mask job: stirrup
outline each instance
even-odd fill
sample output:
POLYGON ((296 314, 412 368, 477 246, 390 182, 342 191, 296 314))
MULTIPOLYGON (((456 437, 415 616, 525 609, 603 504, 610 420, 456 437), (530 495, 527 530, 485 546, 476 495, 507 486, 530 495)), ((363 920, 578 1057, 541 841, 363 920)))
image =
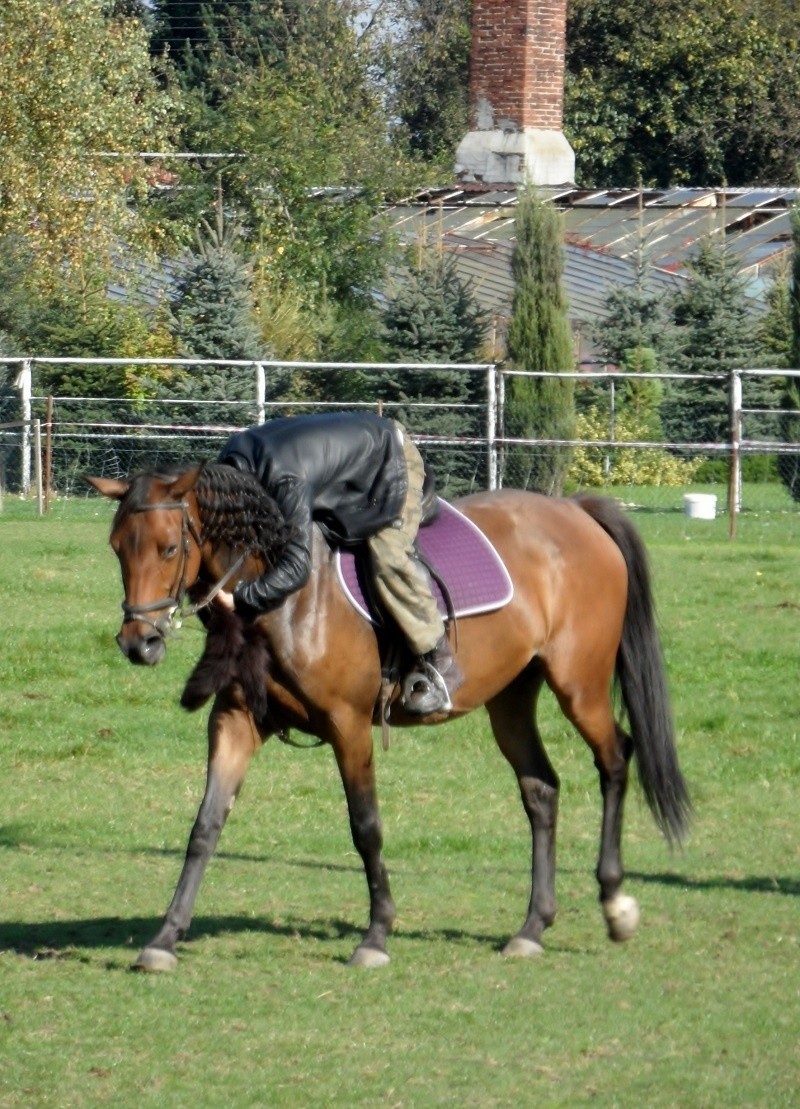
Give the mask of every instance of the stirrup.
POLYGON ((416 667, 404 677, 402 684, 402 703, 407 712, 423 715, 436 711, 446 712, 451 710, 452 703, 449 691, 442 675, 428 662, 423 659, 419 661, 416 667), (418 685, 424 686, 420 691, 414 688, 418 685))

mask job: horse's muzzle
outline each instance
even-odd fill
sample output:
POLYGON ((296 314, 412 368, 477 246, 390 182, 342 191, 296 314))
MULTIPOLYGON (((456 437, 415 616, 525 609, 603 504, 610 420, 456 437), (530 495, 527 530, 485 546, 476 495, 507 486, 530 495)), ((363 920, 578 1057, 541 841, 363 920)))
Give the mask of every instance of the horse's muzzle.
POLYGON ((166 652, 166 646, 163 636, 155 630, 145 635, 138 635, 129 630, 127 634, 124 627, 116 637, 118 645, 128 660, 135 665, 155 665, 162 660, 166 652))

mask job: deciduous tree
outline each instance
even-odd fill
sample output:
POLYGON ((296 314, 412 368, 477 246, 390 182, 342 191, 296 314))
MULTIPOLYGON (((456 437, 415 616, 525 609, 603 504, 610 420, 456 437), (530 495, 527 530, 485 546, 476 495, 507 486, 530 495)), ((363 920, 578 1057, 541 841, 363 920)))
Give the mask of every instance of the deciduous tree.
POLYGON ((104 156, 167 148, 172 104, 168 95, 158 88, 151 66, 146 30, 136 18, 108 16, 103 0, 73 0, 68 4, 39 0, 15 0, 0 7, 0 132, 5 137, 0 165, 0 235, 19 238, 39 265, 40 279, 66 265, 87 267, 108 264, 113 246, 122 238, 133 243, 143 225, 137 220, 132 202, 138 190, 147 188, 147 168, 142 159, 104 156))
POLYGON ((386 6, 392 32, 385 41, 384 62, 391 110, 402 123, 398 137, 406 141, 411 151, 427 163, 433 173, 440 171, 444 176, 451 175, 456 147, 468 129, 471 0, 391 0, 386 6))
POLYGON ((799 23, 786 4, 781 26, 772 18, 762 18, 755 5, 744 0, 708 0, 688 5, 679 0, 659 0, 643 16, 641 6, 622 0, 571 0, 568 18, 565 130, 576 152, 578 181, 589 186, 625 186, 640 180, 646 185, 788 183, 793 181, 800 148, 800 70, 797 65, 799 23))

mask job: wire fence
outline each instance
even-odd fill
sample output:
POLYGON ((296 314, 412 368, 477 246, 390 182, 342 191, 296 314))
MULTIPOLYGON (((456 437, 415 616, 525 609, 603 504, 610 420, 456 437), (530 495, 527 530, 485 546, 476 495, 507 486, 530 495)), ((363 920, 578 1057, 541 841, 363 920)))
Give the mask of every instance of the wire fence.
POLYGON ((610 491, 632 505, 641 502, 665 510, 681 510, 685 496, 699 489, 716 495, 719 510, 798 511, 787 475, 800 482, 800 412, 784 404, 787 382, 800 377, 800 371, 755 369, 717 375, 630 374, 605 371, 559 375, 507 370, 490 363, 467 364, 297 363, 130 359, 16 359, 0 363, 0 488, 28 497, 44 484, 47 497, 84 495, 84 473, 122 478, 147 467, 170 471, 216 456, 227 437, 242 428, 278 416, 337 409, 371 408, 403 421, 436 471, 439 487, 446 498, 500 485, 535 488, 548 467, 563 465, 567 490, 610 491), (542 383, 551 377, 574 382, 575 430, 570 439, 536 439, 512 434, 509 416, 518 382, 542 383), (41 388, 54 366, 116 366, 137 384, 127 395, 101 397, 54 395, 41 388), (195 367, 216 370, 212 388, 204 396, 195 367), (171 370, 181 372, 180 389, 171 370))

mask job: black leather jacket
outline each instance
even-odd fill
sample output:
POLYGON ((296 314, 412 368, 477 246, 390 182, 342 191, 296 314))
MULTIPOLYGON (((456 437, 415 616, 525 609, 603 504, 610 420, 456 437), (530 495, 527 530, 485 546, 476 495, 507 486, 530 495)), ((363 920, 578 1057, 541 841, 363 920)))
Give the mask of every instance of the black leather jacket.
POLYGON ((293 532, 279 563, 257 580, 239 584, 234 591, 235 610, 247 616, 273 608, 307 581, 311 567, 312 522, 316 522, 337 545, 352 545, 376 533, 401 515, 408 485, 401 429, 391 420, 369 412, 314 415, 276 419, 233 436, 223 448, 218 460, 254 474, 277 504, 293 532))

